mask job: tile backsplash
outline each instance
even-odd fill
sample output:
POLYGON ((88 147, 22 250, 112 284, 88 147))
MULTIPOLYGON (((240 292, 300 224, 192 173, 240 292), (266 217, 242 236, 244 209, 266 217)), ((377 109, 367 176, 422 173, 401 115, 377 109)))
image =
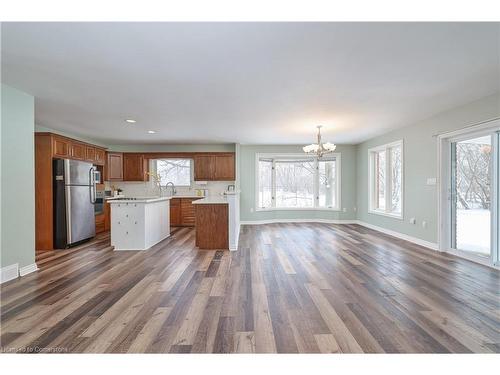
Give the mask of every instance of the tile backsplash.
MULTIPOLYGON (((105 182, 105 190, 111 190, 112 185, 113 187, 122 189, 125 196, 132 197, 157 196, 159 195, 158 187, 153 182, 149 181, 147 182, 105 182)), ((177 195, 195 195, 195 189, 208 189, 208 196, 215 196, 220 195, 227 190, 228 185, 234 185, 234 181, 209 181, 205 184, 200 184, 192 183, 192 187, 176 187, 177 195)), ((163 195, 167 194, 165 188, 162 188, 162 193, 163 195)), ((170 187, 167 192, 170 193, 170 187)))

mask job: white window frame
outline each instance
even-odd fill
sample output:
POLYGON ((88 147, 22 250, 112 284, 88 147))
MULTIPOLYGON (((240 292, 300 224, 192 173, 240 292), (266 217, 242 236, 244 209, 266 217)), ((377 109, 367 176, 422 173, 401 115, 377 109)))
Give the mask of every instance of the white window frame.
MULTIPOLYGON (((456 130, 436 135, 437 139, 438 171, 437 185, 438 197, 437 201, 438 205, 438 247, 439 251, 446 252, 493 268, 500 269, 500 239, 496 236, 500 230, 500 201, 498 198, 500 187, 500 166, 497 158, 493 157, 493 166, 492 170, 493 176, 491 211, 492 218, 491 229, 491 252, 490 257, 483 257, 461 250, 453 249, 451 237, 452 233, 451 206, 452 203, 450 198, 451 190, 451 176, 450 172, 451 160, 451 143, 466 139, 483 135, 500 130, 500 119, 496 118, 456 130)), ((498 137, 493 137, 493 148, 499 148, 498 137)))
POLYGON ((402 139, 397 141, 371 148, 368 151, 368 176, 369 180, 368 203, 368 213, 380 215, 397 219, 403 220, 404 216, 404 164, 404 143, 402 139), (391 154, 390 150, 395 147, 401 147, 401 213, 396 213, 391 211, 390 208, 392 204, 391 198, 392 194, 391 154), (385 160, 386 169, 385 178, 385 198, 386 206, 384 210, 377 208, 375 204, 377 200, 375 195, 379 193, 375 191, 375 178, 377 171, 375 171, 375 159, 374 154, 384 150, 386 159, 385 160))
MULTIPOLYGON (((178 187, 186 187, 190 188, 193 186, 194 176, 194 161, 192 158, 184 157, 162 157, 164 158, 151 159, 150 169, 152 173, 157 174, 158 172, 157 165, 157 161, 160 160, 189 160, 190 162, 190 180, 189 185, 175 185, 176 189, 178 187)), ((150 176, 149 182, 155 182, 153 176, 150 176)))
POLYGON ((335 158, 336 163, 335 168, 336 188, 335 207, 318 207, 319 197, 319 173, 318 158, 314 156, 303 154, 290 153, 286 154, 266 153, 256 153, 255 158, 255 211, 341 211, 341 177, 342 173, 341 166, 341 153, 333 153, 326 155, 324 160, 328 160, 330 158, 335 158), (314 207, 276 207, 276 202, 275 159, 309 159, 314 161, 314 198, 314 207), (259 207, 259 188, 260 184, 259 169, 259 161, 261 158, 268 159, 272 159, 272 172, 272 207, 266 208, 259 207))

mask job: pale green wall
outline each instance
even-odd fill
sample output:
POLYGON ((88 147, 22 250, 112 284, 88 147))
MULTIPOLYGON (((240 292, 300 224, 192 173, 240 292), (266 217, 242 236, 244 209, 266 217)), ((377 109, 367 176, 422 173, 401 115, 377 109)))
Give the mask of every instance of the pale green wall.
POLYGON ((235 163, 236 167, 235 176, 236 180, 235 181, 235 189, 237 190, 241 190, 241 170, 239 167, 241 155, 241 146, 238 142, 235 145, 235 163))
POLYGON ((1 268, 17 263, 22 267, 35 263, 35 216, 34 181, 34 98, 27 94, 2 84, 1 90, 1 218, 1 268))
POLYGON ((337 152, 341 152, 341 202, 342 208, 346 208, 346 212, 318 210, 255 211, 255 157, 256 153, 302 153, 302 145, 268 145, 264 146, 250 145, 241 145, 239 154, 240 182, 241 193, 240 198, 240 217, 241 221, 267 220, 276 219, 328 219, 333 220, 346 219, 355 219, 356 191, 356 146, 350 145, 337 145, 337 152), (254 212, 250 212, 253 207, 254 212))
POLYGON ((419 123, 387 133, 383 135, 369 140, 357 146, 357 192, 358 220, 434 243, 437 243, 437 186, 426 186, 427 178, 437 177, 437 142, 435 134, 462 128, 479 122, 500 116, 500 96, 497 94, 442 113, 419 123), (403 138, 404 144, 404 221, 368 213, 368 149, 380 145, 395 141, 403 138), (416 218, 416 224, 409 224, 409 218, 416 218), (422 228, 422 220, 427 222, 427 228, 422 228))

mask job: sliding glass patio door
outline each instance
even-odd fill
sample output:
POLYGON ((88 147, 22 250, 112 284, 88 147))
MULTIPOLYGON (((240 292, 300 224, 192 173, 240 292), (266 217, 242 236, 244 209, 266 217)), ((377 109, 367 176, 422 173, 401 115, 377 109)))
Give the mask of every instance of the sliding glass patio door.
POLYGON ((451 143, 452 156, 452 179, 451 183, 452 189, 451 195, 452 221, 452 248, 480 256, 491 257, 491 249, 492 190, 492 141, 493 135, 486 135, 478 137, 469 138, 451 143))
POLYGON ((499 175, 498 171, 499 159, 499 131, 488 131, 450 139, 450 174, 450 192, 449 201, 450 245, 451 249, 478 258, 489 259, 491 263, 498 263, 499 210, 498 206, 499 202, 498 195, 499 175))

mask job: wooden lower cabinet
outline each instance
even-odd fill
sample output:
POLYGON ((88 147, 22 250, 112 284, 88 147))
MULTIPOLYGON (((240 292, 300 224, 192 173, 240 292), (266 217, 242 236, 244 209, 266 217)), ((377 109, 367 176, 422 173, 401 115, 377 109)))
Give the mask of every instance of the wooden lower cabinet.
POLYGON ((228 249, 228 204, 195 204, 196 228, 196 246, 202 249, 228 249))
POLYGON ((170 226, 180 226, 181 224, 181 204, 180 199, 176 198, 170 200, 170 226))
POLYGON ((195 200, 201 198, 174 198, 170 200, 170 226, 174 226, 193 227, 195 224, 195 206, 191 203, 195 200))
POLYGON ((111 227, 110 221, 111 217, 111 213, 110 204, 111 203, 105 202, 104 207, 104 231, 110 231, 111 227))
POLYGON ((96 235, 105 231, 105 215, 104 213, 95 216, 95 223, 96 229, 95 228, 96 235))
POLYGON ((194 226, 195 224, 195 208, 193 204, 192 203, 194 199, 188 198, 181 198, 181 225, 184 226, 194 226))

